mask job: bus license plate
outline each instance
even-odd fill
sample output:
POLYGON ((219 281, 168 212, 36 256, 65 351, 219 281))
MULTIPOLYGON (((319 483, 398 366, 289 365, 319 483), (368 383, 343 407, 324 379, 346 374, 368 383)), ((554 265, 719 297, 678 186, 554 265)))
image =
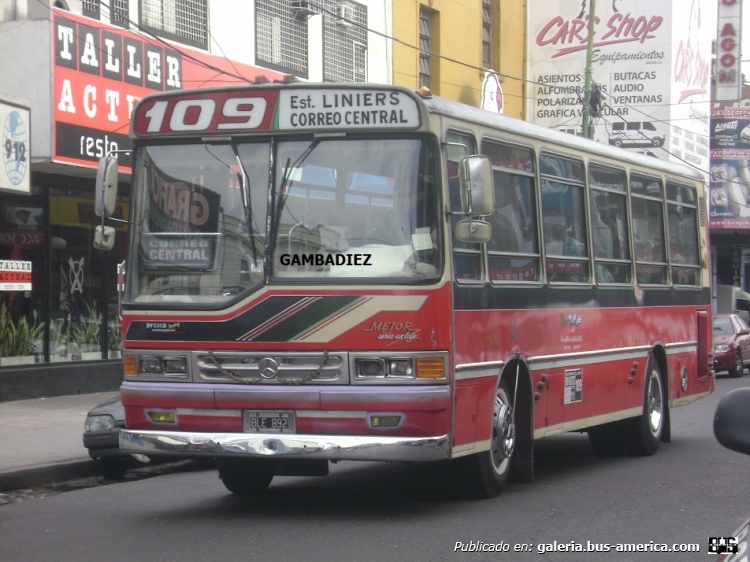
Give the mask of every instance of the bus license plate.
POLYGON ((295 413, 290 411, 259 411, 243 410, 243 432, 284 433, 296 433, 296 422, 295 413))

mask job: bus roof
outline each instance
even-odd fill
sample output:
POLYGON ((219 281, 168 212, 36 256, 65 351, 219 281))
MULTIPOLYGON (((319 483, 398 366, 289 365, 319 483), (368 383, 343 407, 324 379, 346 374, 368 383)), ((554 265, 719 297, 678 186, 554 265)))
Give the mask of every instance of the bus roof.
POLYGON ((640 154, 488 111, 405 87, 381 84, 299 83, 266 83, 154 93, 145 97, 136 105, 131 122, 131 136, 137 138, 216 134, 227 135, 257 133, 269 130, 288 132, 309 132, 361 130, 417 130, 423 127, 426 113, 438 114, 477 125, 504 131, 564 149, 572 148, 600 157, 617 160, 687 177, 703 182, 703 177, 698 170, 685 164, 675 163, 640 154))
POLYGON ((656 169, 660 171, 687 176, 703 183, 704 179, 698 170, 686 164, 676 163, 637 153, 589 139, 551 129, 514 118, 489 112, 481 109, 435 96, 423 100, 430 111, 486 127, 499 129, 546 143, 557 145, 563 148, 572 148, 594 155, 656 169))

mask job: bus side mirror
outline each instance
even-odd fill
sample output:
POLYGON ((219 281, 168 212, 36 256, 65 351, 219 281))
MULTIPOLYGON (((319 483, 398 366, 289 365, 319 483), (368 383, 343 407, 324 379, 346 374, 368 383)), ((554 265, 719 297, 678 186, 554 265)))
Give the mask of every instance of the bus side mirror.
POLYGON ((485 221, 472 219, 458 221, 454 228, 454 234, 457 240, 467 243, 486 243, 492 238, 492 225, 485 221))
POLYGON ((100 217, 109 217, 114 214, 117 194, 118 172, 117 157, 113 156, 108 156, 100 159, 95 184, 95 214, 100 217))
POLYGON ((495 205, 493 177, 489 158, 483 155, 471 155, 461 159, 459 163, 459 175, 462 209, 463 213, 467 214, 484 216, 493 214, 495 205))
POLYGON ((111 250, 113 248, 115 240, 115 230, 113 227, 98 225, 95 229, 93 245, 95 249, 107 251, 111 250))

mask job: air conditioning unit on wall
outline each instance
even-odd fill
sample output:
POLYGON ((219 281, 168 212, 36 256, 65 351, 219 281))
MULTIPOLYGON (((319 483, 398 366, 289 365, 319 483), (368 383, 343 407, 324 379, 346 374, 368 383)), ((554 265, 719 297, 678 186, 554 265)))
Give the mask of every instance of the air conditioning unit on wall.
POLYGON ((355 6, 348 2, 343 1, 338 3, 337 8, 337 17, 336 24, 344 26, 351 26, 354 21, 355 17, 355 6))
POLYGON ((313 9, 309 0, 291 0, 290 3, 291 10, 295 18, 306 18, 310 16, 315 15, 317 12, 313 9))

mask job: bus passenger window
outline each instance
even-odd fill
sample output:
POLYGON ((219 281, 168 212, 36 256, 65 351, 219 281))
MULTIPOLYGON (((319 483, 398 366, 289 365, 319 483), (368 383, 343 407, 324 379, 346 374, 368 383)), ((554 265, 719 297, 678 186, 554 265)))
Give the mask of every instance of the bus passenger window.
POLYGON ((672 265, 671 270, 672 283, 676 285, 700 285, 700 271, 698 245, 697 218, 697 211, 695 190, 691 187, 683 186, 667 182, 667 196, 668 214, 667 219, 669 235, 669 258, 672 265))
POLYGON ((587 283, 590 279, 586 230, 583 166, 581 162, 561 157, 543 154, 541 158, 542 180, 542 215, 546 261, 546 271, 548 280, 553 283, 587 283))
POLYGON ((636 276, 639 284, 663 285, 668 282, 663 225, 663 204, 661 198, 663 191, 659 180, 643 177, 633 174, 630 181, 631 201, 633 220, 634 251, 636 263, 636 276))
POLYGON ((624 171, 592 165, 589 170, 592 238, 595 263, 595 276, 598 283, 631 283, 630 255, 628 237, 626 202, 626 179, 624 171))
POLYGON ((495 196, 495 212, 486 219, 492 226, 492 239, 487 243, 489 276, 492 282, 509 281, 538 281, 541 275, 537 229, 535 184, 534 177, 534 158, 531 150, 491 141, 483 141, 482 152, 489 157, 492 165, 495 196))
POLYGON ((471 136, 450 131, 447 135, 446 162, 450 210, 455 213, 451 217, 451 236, 453 248, 453 260, 455 279, 459 281, 479 281, 483 278, 482 265, 482 244, 461 242, 453 237, 452 233, 457 222, 465 218, 462 212, 459 176, 459 162, 462 158, 476 153, 474 140, 471 136))

